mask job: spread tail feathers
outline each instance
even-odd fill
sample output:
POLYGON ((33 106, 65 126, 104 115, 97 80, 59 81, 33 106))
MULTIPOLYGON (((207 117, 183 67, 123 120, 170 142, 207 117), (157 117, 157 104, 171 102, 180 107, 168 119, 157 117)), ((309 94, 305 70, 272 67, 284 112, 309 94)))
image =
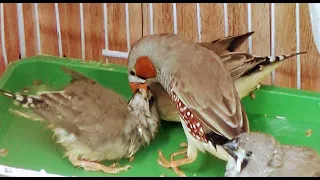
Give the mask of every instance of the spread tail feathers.
POLYGON ((19 102, 22 107, 29 108, 36 108, 45 106, 46 104, 45 102, 41 100, 36 97, 26 95, 22 95, 17 93, 13 93, 0 89, 0 94, 10 98, 19 102))
POLYGON ((254 31, 239 35, 229 36, 224 38, 218 39, 212 42, 213 44, 217 44, 219 43, 220 45, 223 44, 227 46, 226 49, 227 50, 229 50, 231 52, 235 51, 238 48, 254 33, 254 31))
POLYGON ((199 45, 204 47, 212 51, 218 55, 220 56, 225 54, 229 52, 233 52, 239 48, 254 32, 252 32, 254 31, 243 34, 242 34, 231 36, 226 37, 218 39, 215 40, 210 43, 206 42, 202 43, 198 43, 199 45))

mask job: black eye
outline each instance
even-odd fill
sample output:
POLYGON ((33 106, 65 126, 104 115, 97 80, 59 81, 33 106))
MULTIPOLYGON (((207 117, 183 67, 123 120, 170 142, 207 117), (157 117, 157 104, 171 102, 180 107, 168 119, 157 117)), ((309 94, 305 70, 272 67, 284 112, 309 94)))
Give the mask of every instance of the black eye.
POLYGON ((238 143, 240 139, 241 138, 237 137, 234 139, 234 143, 238 143))
POLYGON ((250 157, 252 155, 252 151, 248 151, 246 155, 246 156, 250 157))
POLYGON ((134 71, 132 69, 130 72, 131 75, 135 76, 136 75, 134 71))

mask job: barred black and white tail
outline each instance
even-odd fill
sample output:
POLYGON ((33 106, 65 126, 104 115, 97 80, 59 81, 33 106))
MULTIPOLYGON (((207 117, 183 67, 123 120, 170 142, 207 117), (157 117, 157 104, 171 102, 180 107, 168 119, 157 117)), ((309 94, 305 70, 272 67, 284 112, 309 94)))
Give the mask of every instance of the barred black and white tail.
POLYGON ((298 52, 300 53, 295 53, 288 55, 270 56, 264 57, 258 56, 254 56, 256 60, 258 60, 261 62, 259 63, 258 63, 251 69, 249 71, 245 73, 247 75, 251 74, 255 72, 262 71, 264 68, 265 67, 272 65, 276 63, 287 59, 291 57, 306 53, 307 52, 298 52))
POLYGON ((276 62, 284 60, 294 56, 298 56, 296 55, 307 53, 305 52, 298 52, 300 53, 295 53, 288 55, 271 56, 266 57, 256 56, 255 57, 259 58, 263 58, 266 60, 259 65, 263 65, 265 66, 269 64, 275 63, 276 62))
POLYGON ((0 94, 10 98, 19 102, 21 106, 25 107, 26 108, 36 108, 44 105, 45 103, 45 102, 35 97, 30 96, 26 95, 22 95, 17 93, 13 93, 3 90, 0 89, 0 94))

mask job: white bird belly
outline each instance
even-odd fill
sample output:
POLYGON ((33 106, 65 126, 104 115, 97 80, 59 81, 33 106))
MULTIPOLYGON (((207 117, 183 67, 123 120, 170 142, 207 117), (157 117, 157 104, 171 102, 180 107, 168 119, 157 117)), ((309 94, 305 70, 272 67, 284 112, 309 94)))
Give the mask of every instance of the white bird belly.
POLYGON ((188 157, 189 155, 189 146, 195 147, 203 153, 208 152, 213 155, 222 160, 227 161, 232 157, 224 150, 224 148, 220 145, 216 145, 216 149, 209 140, 206 144, 206 142, 202 142, 192 136, 183 120, 181 122, 182 125, 187 138, 188 144, 188 157))

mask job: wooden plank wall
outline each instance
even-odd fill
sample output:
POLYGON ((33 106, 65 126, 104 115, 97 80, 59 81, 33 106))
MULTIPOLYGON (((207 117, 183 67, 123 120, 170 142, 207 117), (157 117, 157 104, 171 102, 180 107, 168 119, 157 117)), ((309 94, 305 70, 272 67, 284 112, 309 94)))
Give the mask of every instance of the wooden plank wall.
MULTIPOLYGON (((274 84, 278 86, 298 88, 297 73, 301 72, 301 89, 320 91, 320 56, 316 48, 312 35, 308 7, 306 3, 299 4, 299 25, 300 41, 296 39, 296 3, 275 4, 274 9, 270 3, 254 3, 250 4, 244 3, 231 4, 217 3, 202 3, 198 5, 194 3, 178 3, 174 5, 170 3, 160 3, 152 4, 152 20, 150 17, 150 3, 128 3, 128 9, 130 42, 127 42, 126 5, 122 3, 94 4, 63 3, 56 5, 52 3, 42 3, 37 5, 29 3, 22 3, 25 40, 25 56, 29 57, 40 53, 45 54, 60 56, 126 65, 126 59, 108 57, 107 59, 102 56, 102 50, 107 48, 111 50, 126 52, 137 40, 143 36, 151 34, 150 19, 153 23, 153 33, 176 33, 187 39, 197 42, 211 41, 226 35, 234 35, 247 32, 250 30, 255 32, 251 39, 240 48, 241 51, 252 52, 257 55, 270 56, 273 50, 276 55, 296 52, 297 41, 301 51, 309 51, 306 55, 300 56, 300 69, 297 69, 297 58, 292 58, 275 71, 274 84), (274 49, 272 50, 271 36, 275 36, 274 49), (57 30, 60 25, 61 43, 57 30), (172 10, 176 8, 176 17, 172 10), (273 11, 275 15, 273 20, 271 15, 273 11), (173 22, 177 23, 176 29, 173 22), (197 9, 201 9, 199 15, 197 9), (200 26, 201 32, 197 27, 200 26)), ((0 36, 0 76, 5 69, 6 64, 21 58, 18 17, 16 3, 1 4, 4 10, 0 14, 4 16, 4 37, 0 36), (5 41, 4 48, 2 42, 3 37, 5 41)), ((271 84, 272 80, 271 75, 262 82, 266 84, 271 84)))

